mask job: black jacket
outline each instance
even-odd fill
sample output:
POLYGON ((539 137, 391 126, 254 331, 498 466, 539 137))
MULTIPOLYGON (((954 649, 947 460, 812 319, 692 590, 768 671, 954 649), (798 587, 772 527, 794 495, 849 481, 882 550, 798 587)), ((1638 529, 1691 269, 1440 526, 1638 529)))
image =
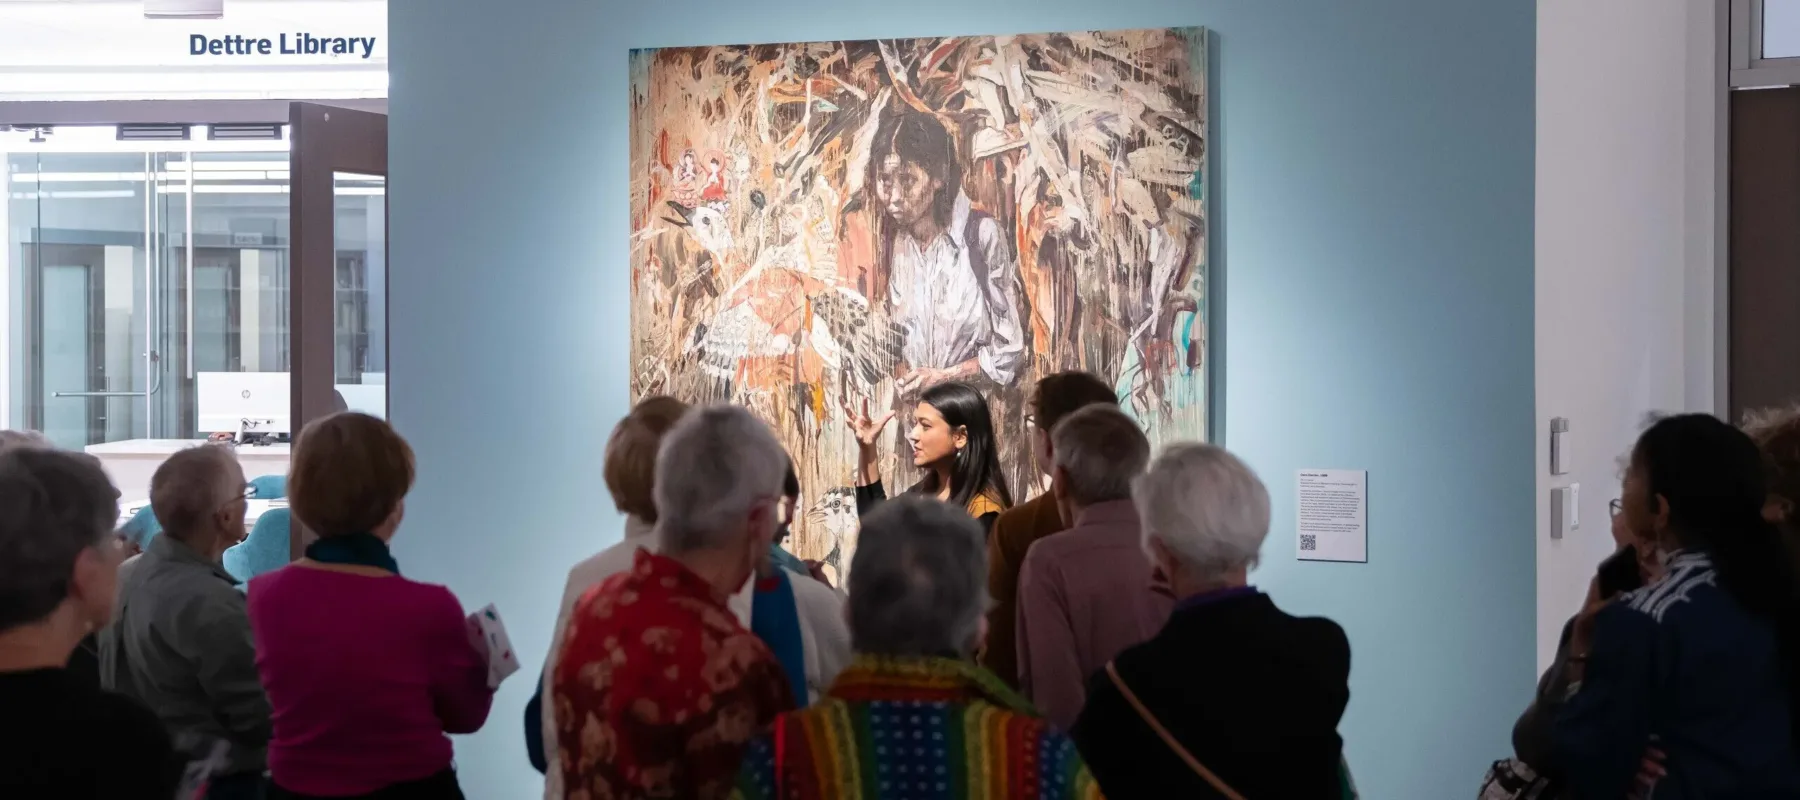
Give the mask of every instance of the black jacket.
MULTIPOLYGON (((1256 592, 1178 608, 1156 637, 1121 654, 1114 662, 1121 677, 1141 701, 1192 755, 1243 797, 1291 800, 1336 800, 1340 795, 1338 771, 1343 746, 1336 729, 1349 699, 1350 646, 1342 629, 1329 619, 1292 617, 1278 609, 1267 596, 1256 592)), ((1101 670, 1090 678, 1087 703, 1071 734, 1104 793, 1111 800, 1142 798, 1217 798, 1217 794, 1162 741, 1101 670)))

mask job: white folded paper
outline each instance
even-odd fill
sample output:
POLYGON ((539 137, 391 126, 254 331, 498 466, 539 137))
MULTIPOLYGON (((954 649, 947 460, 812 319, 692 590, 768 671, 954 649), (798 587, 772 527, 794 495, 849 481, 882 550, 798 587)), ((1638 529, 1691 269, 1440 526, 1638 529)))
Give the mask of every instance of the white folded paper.
POLYGON ((478 637, 478 648, 484 652, 488 663, 488 686, 495 689, 509 676, 521 668, 504 625, 494 605, 491 603, 468 617, 472 635, 478 637))

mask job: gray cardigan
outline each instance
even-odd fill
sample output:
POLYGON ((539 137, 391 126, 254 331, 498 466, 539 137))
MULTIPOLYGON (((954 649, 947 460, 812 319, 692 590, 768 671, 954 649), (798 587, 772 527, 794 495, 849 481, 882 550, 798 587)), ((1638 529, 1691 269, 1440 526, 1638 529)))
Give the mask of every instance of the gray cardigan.
POLYGON ((176 738, 189 734, 227 741, 231 747, 224 774, 263 771, 271 731, 270 706, 259 678, 245 597, 229 574, 172 535, 156 536, 145 552, 122 567, 114 622, 100 634, 100 667, 102 686, 136 699, 155 712, 176 738))

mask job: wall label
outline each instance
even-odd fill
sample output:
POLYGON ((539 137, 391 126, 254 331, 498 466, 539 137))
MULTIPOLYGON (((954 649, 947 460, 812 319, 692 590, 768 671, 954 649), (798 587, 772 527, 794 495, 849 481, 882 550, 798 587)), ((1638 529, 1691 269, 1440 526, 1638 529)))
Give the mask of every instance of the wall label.
POLYGON ((1367 472, 1362 470, 1322 469, 1302 469, 1297 472, 1297 559, 1312 561, 1367 562, 1367 472))
POLYGON ((305 31, 292 34, 282 33, 276 39, 238 35, 214 37, 203 34, 192 34, 189 38, 189 56, 214 55, 358 55, 363 59, 369 59, 373 55, 378 37, 320 37, 305 31))

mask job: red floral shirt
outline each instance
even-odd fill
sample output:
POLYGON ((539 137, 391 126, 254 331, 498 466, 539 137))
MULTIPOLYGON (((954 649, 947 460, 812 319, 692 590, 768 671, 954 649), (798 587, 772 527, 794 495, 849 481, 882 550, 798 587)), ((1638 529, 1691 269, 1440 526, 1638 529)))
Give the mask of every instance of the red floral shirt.
POLYGON ((623 800, 627 798, 728 798, 747 742, 766 731, 776 714, 794 708, 788 683, 780 665, 763 643, 741 626, 713 587, 675 560, 640 550, 630 571, 613 577, 584 594, 570 614, 552 684, 560 767, 568 800, 623 800))

